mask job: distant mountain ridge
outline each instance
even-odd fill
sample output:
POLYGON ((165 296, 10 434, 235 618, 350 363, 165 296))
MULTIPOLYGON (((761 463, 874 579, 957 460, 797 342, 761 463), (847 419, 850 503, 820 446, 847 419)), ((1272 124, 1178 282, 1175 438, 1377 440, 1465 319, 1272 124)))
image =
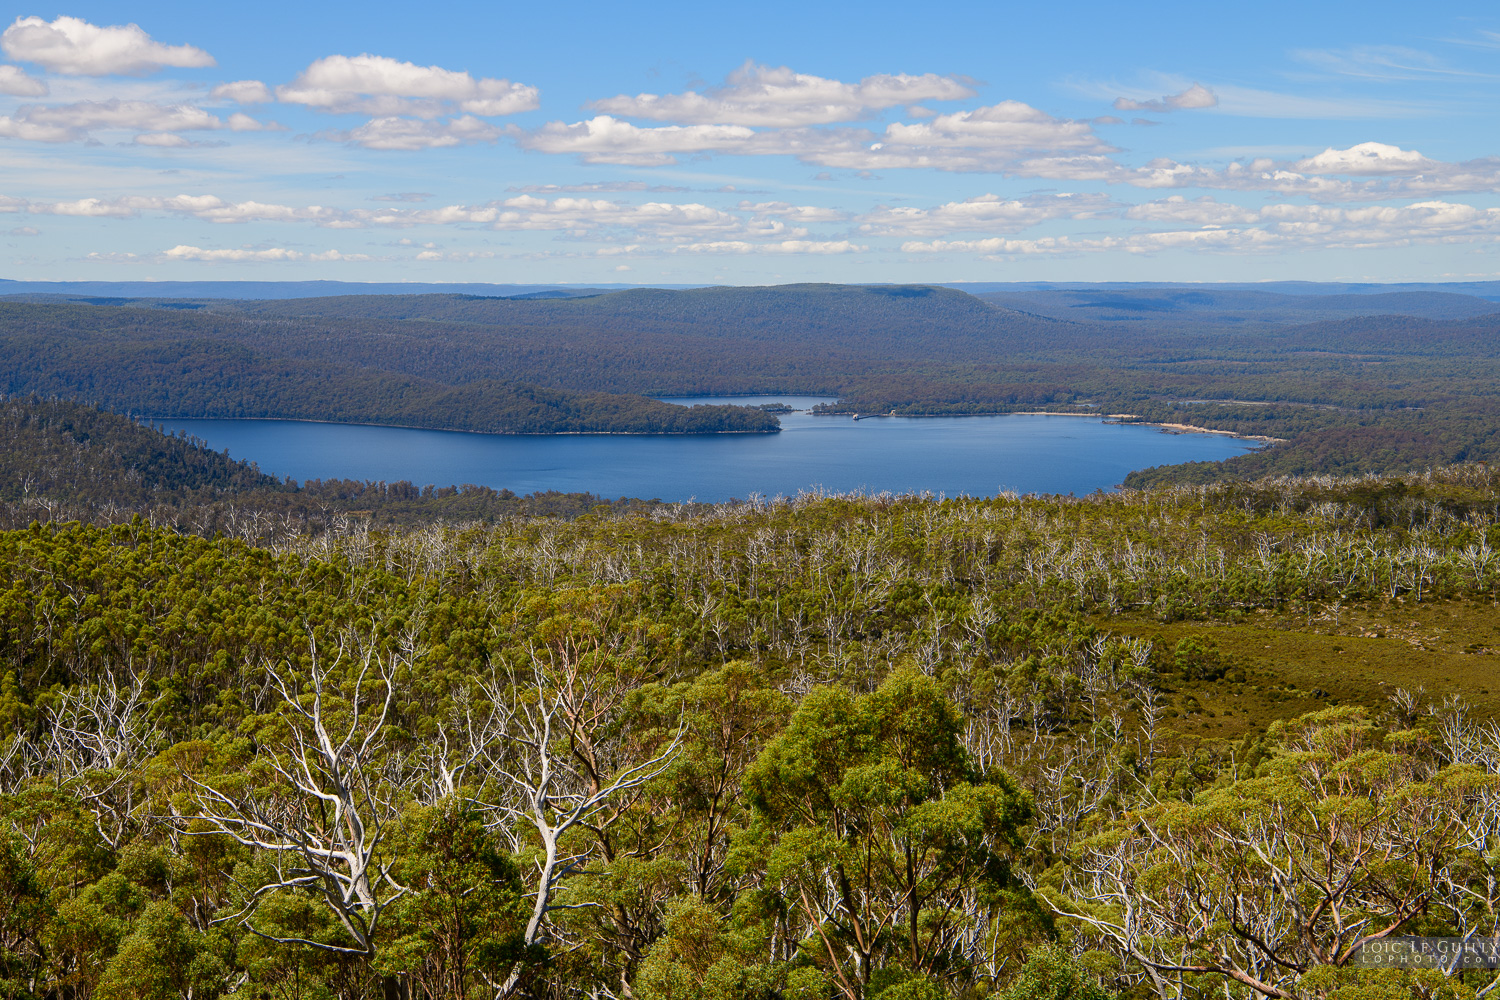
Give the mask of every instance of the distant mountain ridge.
MULTIPOLYGON (((258 299, 311 298, 344 295, 393 295, 458 294, 507 297, 557 293, 569 295, 640 288, 675 289, 726 287, 697 284, 663 284, 647 286, 613 283, 569 284, 565 283, 441 282, 261 281, 29 281, 0 278, 0 297, 19 295, 44 295, 158 299, 258 299)), ((1291 296, 1373 295, 1419 292, 1464 295, 1500 303, 1500 281, 1366 283, 1297 281, 1198 283, 1148 282, 932 282, 976 295, 1051 292, 1120 292, 1143 293, 1177 289, 1185 292, 1242 291, 1291 296)))
POLYGON ((1124 287, 974 294, 947 286, 801 284, 758 287, 589 289, 585 294, 500 296, 465 294, 348 295, 266 300, 88 298, 86 304, 0 299, 0 391, 73 397, 151 416, 281 417, 519 433, 592 432, 693 433, 774 429, 774 418, 757 410, 673 407, 647 397, 789 393, 837 396, 829 414, 959 415, 1036 409, 1131 414, 1168 425, 1209 428, 1288 442, 1191 475, 1387 471, 1449 462, 1500 459, 1500 312, 1477 297, 1425 290, 1309 296, 1254 289, 1124 287))

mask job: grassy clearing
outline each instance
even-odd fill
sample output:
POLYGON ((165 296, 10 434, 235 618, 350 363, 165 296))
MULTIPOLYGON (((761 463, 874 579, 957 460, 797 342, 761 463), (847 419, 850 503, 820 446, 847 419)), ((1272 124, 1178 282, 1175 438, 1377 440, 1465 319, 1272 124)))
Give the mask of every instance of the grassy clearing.
POLYGON ((1158 649, 1170 652, 1181 639, 1192 637, 1215 648, 1233 664, 1224 678, 1212 681, 1182 681, 1168 685, 1169 726, 1184 737, 1238 739, 1271 723, 1331 705, 1356 703, 1382 712, 1390 707, 1389 697, 1398 687, 1422 694, 1422 701, 1440 702, 1449 695, 1460 695, 1479 719, 1500 719, 1500 604, 1473 600, 1415 603, 1399 600, 1378 605, 1332 605, 1309 617, 1258 613, 1237 621, 1162 623, 1128 617, 1097 619, 1097 625, 1117 633, 1152 640, 1158 649))

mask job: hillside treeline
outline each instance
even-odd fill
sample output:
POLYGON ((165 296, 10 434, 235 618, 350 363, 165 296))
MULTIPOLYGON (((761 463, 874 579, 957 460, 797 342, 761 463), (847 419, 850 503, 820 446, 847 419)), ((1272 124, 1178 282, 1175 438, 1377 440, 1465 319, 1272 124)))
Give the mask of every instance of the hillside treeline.
POLYGON ((307 358, 292 350, 266 352, 246 345, 244 322, 196 319, 196 314, 118 308, 0 304, 0 365, 6 371, 0 393, 73 398, 98 406, 159 418, 278 418, 521 434, 592 433, 672 434, 776 432, 780 424, 772 414, 737 406, 675 406, 639 395, 549 388, 498 378, 430 378, 354 363, 335 345, 324 358, 307 358))
POLYGON ((505 299, 458 295, 353 296, 275 301, 130 302, 107 305, 12 303, 0 304, 0 347, 10 392, 68 396, 150 416, 288 417, 526 433, 619 430, 647 433, 771 430, 774 417, 737 408, 674 408, 646 395, 808 393, 838 396, 828 413, 966 414, 1038 409, 1126 413, 1291 441, 1221 465, 1157 470, 1151 481, 1289 474, 1378 472, 1492 458, 1500 368, 1500 318, 1406 294, 1381 299, 1419 315, 1364 316, 1307 323, 1248 321, 1234 311, 1244 295, 1198 295, 1190 309, 1162 292, 1163 308, 1140 309, 1144 294, 1087 299, 1073 320, 1031 315, 948 287, 792 285, 766 288, 642 289, 567 298, 505 299))
POLYGON ((169 435, 118 414, 60 399, 11 398, 0 400, 0 528, 17 528, 37 519, 110 524, 141 516, 151 523, 211 536, 220 532, 242 537, 267 538, 286 533, 311 534, 361 518, 377 524, 492 521, 511 516, 574 517, 602 506, 620 511, 652 508, 660 501, 610 500, 588 493, 542 492, 526 496, 478 485, 442 486, 345 480, 282 481, 264 474, 253 464, 215 452, 187 434, 169 435))
POLYGON ((361 521, 314 535, 178 531, 149 524, 34 523, 0 538, 0 989, 8 997, 638 998, 642 1000, 921 1000, 1146 997, 1461 998, 1490 986, 1495 973, 1358 969, 1360 942, 1398 934, 1494 935, 1500 882, 1500 753, 1487 684, 1500 576, 1500 474, 1466 465, 1416 476, 1276 480, 1074 498, 805 496, 795 500, 379 531, 361 521), (1299 674, 1314 650, 1334 665, 1299 674))

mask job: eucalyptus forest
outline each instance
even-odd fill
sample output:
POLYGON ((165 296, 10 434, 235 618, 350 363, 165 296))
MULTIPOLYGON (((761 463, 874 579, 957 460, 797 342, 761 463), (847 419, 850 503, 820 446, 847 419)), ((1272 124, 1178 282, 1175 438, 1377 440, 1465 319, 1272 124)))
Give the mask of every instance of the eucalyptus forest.
POLYGON ((0 567, 0 995, 9 998, 535 998, 539 1000, 1068 1000, 1225 998, 1467 1000, 1493 991, 1495 972, 1360 968, 1361 946, 1397 935, 1489 936, 1500 933, 1500 693, 1492 665, 1500 644, 1500 472, 1475 463, 1397 474, 1240 480, 1068 497, 806 495, 714 505, 506 496, 283 483, 188 441, 70 403, 9 400, 0 567))

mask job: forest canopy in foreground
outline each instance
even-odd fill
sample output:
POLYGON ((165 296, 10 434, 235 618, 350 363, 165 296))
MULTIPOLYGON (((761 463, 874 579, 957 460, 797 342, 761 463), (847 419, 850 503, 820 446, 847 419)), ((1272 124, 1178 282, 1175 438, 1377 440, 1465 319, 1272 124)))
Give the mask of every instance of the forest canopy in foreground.
MULTIPOLYGON (((397 529, 241 517, 225 530, 179 531, 94 508, 94 524, 37 521, 0 538, 0 994, 10 997, 636 998, 640 1000, 1106 1000, 1110 997, 1470 1000, 1496 973, 1356 969, 1358 943, 1382 934, 1492 935, 1500 931, 1500 687, 1495 687, 1500 473, 1472 465, 1401 477, 1286 479, 1070 498, 815 497, 756 503, 397 529)), ((13 520, 45 503, 34 494, 4 504, 13 520)))
POLYGON ((89 299, 0 303, 0 360, 9 374, 0 391, 74 398, 152 417, 284 417, 516 432, 628 430, 647 433, 774 430, 775 416, 742 408, 677 408, 646 396, 805 392, 839 397, 828 413, 967 414, 1039 409, 1113 413, 1279 439, 1283 443, 1226 462, 1144 471, 1132 484, 1269 475, 1396 471, 1500 458, 1500 315, 1494 302, 1467 295, 1413 291, 1376 295, 1297 296, 1239 289, 1037 290, 976 295, 938 286, 785 285, 761 288, 637 289, 563 298, 505 298, 462 295, 357 295, 270 301, 89 299))

